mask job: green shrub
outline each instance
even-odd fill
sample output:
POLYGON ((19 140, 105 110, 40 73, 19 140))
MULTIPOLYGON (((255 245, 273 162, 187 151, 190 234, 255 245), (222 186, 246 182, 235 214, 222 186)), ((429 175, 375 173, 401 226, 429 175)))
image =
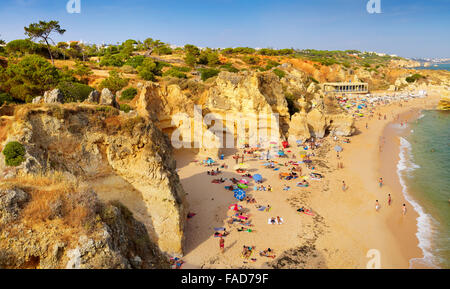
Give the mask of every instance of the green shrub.
POLYGON ((187 72, 186 73, 191 71, 192 69, 192 68, 184 66, 178 67, 180 66, 174 66, 171 68, 177 71, 183 72, 187 72))
POLYGON ((410 76, 405 79, 408 83, 412 83, 417 81, 423 78, 425 78, 425 77, 419 74, 415 74, 411 76, 410 76))
POLYGON ((128 59, 125 63, 125 65, 129 65, 136 69, 139 66, 141 66, 146 57, 142 55, 138 55, 128 59))
POLYGON ((65 97, 65 102, 82 102, 88 98, 89 94, 95 89, 87 85, 81 83, 71 82, 60 82, 57 87, 65 97))
POLYGON ((6 103, 7 104, 14 102, 14 100, 12 96, 6 93, 0 92, 0 106, 6 103))
POLYGON ((273 71, 279 78, 280 79, 284 77, 285 77, 286 73, 283 71, 279 69, 274 69, 273 71))
POLYGON ((275 61, 271 60, 269 60, 265 68, 267 70, 269 70, 275 67, 277 67, 281 65, 281 64, 275 61))
POLYGON ((235 68, 231 63, 228 63, 223 65, 222 64, 221 68, 233 73, 235 73, 239 72, 239 69, 235 68))
POLYGON ((120 110, 126 112, 124 113, 129 113, 132 109, 128 104, 120 104, 120 110))
POLYGON ((149 81, 155 81, 155 77, 156 75, 161 76, 161 70, 164 66, 168 66, 169 64, 161 62, 156 62, 152 59, 151 58, 147 58, 143 61, 142 65, 137 68, 139 72, 139 76, 143 79, 149 81))
POLYGON ((201 78, 204 82, 205 81, 210 78, 217 76, 220 72, 220 70, 214 69, 203 69, 199 72, 201 72, 201 78))
POLYGON ((180 78, 187 78, 187 75, 184 73, 174 68, 172 68, 168 70, 162 75, 164 76, 168 76, 180 78))
POLYGON ((102 58, 100 62, 100 66, 109 66, 120 67, 124 65, 129 58, 129 56, 123 53, 118 53, 120 54, 107 54, 103 57, 102 58))
POLYGON ((37 55, 29 55, 20 60, 18 63, 10 63, 6 69, 0 69, 0 88, 18 100, 25 101, 30 96, 43 95, 44 92, 53 88, 60 81, 61 77, 59 71, 44 58, 37 55))
POLYGON ((258 64, 260 59, 258 57, 247 55, 248 56, 244 56, 242 59, 244 62, 250 65, 254 65, 258 64))
POLYGON ((132 100, 136 96, 138 92, 136 88, 130 87, 132 88, 127 88, 127 89, 123 91, 120 97, 121 100, 132 100))
POLYGON ((9 142, 5 147, 3 151, 3 155, 5 156, 5 162, 7 166, 19 166, 25 160, 24 155, 25 157, 25 150, 24 146, 20 143, 15 141, 11 142, 9 142))
POLYGON ((122 78, 122 76, 116 71, 110 71, 109 73, 109 77, 103 80, 100 84, 99 89, 101 90, 105 88, 107 88, 114 94, 118 91, 124 88, 128 84, 129 80, 130 79, 122 78))

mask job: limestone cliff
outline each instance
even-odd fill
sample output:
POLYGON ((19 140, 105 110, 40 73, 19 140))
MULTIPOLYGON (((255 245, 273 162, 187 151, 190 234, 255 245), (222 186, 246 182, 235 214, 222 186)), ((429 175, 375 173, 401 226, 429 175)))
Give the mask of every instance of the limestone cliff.
POLYGON ((177 174, 175 161, 172 157, 172 148, 168 138, 152 122, 130 114, 124 114, 109 106, 95 106, 79 105, 38 105, 17 107, 15 114, 15 119, 3 144, 14 140, 23 144, 26 150, 25 161, 22 165, 16 168, 5 167, 4 157, 0 155, 0 178, 15 178, 22 173, 31 174, 39 174, 49 172, 62 172, 69 175, 75 180, 86 183, 99 197, 102 202, 118 200, 130 209, 137 221, 144 224, 149 237, 163 252, 170 254, 182 254, 184 226, 187 212, 185 207, 184 192, 177 174))

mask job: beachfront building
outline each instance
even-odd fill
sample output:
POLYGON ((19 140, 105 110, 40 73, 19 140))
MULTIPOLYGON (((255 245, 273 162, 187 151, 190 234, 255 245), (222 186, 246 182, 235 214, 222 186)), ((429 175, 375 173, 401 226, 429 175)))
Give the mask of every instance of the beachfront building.
POLYGON ((356 82, 358 83, 337 82, 333 83, 325 83, 323 84, 325 93, 341 93, 339 94, 351 93, 355 94, 357 93, 366 94, 369 92, 369 88, 368 83, 356 82))

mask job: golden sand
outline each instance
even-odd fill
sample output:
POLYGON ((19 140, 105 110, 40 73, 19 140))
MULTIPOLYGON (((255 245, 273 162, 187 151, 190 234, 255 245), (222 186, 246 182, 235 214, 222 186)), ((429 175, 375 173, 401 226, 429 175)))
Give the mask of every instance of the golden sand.
MULTIPOLYGON (((280 171, 274 171, 263 166, 264 161, 245 157, 252 174, 260 173, 265 179, 264 185, 273 187, 273 192, 248 190, 250 195, 254 197, 259 205, 272 207, 271 212, 259 212, 254 204, 240 203, 250 215, 254 232, 237 232, 238 225, 230 225, 225 221, 232 213, 227 207, 237 202, 232 193, 223 187, 230 184, 229 180, 221 185, 210 183, 215 178, 243 178, 233 170, 236 161, 232 159, 233 150, 227 151, 225 160, 217 162, 229 165, 221 175, 215 177, 206 175, 207 168, 195 162, 195 153, 185 150, 177 151, 176 156, 180 178, 187 195, 190 211, 197 214, 187 223, 184 268, 365 268, 372 257, 367 255, 370 250, 379 250, 381 268, 409 268, 409 259, 421 257, 422 253, 418 247, 416 213, 407 202, 407 216, 402 215, 401 205, 406 202, 403 196, 396 172, 399 148, 397 136, 385 126, 392 121, 401 121, 415 116, 422 109, 435 107, 439 100, 439 96, 430 96, 424 99, 413 99, 400 105, 396 103, 375 108, 375 114, 387 115, 387 119, 377 117, 360 119, 355 123, 358 131, 349 144, 334 141, 331 137, 324 139, 322 147, 314 151, 315 172, 323 174, 325 178, 319 181, 311 180, 308 188, 296 187, 298 180, 285 181, 279 179, 279 172, 288 172, 288 167, 281 167, 280 171), (226 227, 231 234, 225 238, 225 253, 220 253, 219 238, 214 238, 214 227, 226 227), (250 259, 241 258, 243 245, 256 247, 250 259), (260 256, 259 252, 267 248, 274 249, 275 259, 260 256), (285 222, 281 225, 269 225, 268 218, 281 216, 285 222), (339 161, 333 148, 337 143, 344 148, 339 161), (302 206, 313 211, 315 215, 311 216, 296 211, 302 206), (387 196, 390 192, 393 201, 391 206, 387 206, 387 196), (384 186, 380 189, 378 181, 381 176, 384 180, 384 186), (380 202, 380 211, 375 210, 375 200, 380 202), (342 180, 349 187, 346 191, 342 191, 342 180), (343 162, 345 168, 337 170, 338 162, 343 162), (282 190, 285 184, 292 188, 288 191, 282 190)), ((283 164, 294 159, 275 159, 283 164)), ((299 148, 291 148, 292 152, 298 157, 299 148)), ((303 164, 303 175, 311 173, 303 164)))

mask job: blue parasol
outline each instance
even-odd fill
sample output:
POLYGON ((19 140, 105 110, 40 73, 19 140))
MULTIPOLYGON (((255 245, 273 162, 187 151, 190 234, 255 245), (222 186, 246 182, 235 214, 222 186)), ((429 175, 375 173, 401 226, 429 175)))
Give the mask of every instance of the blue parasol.
POLYGON ((241 201, 246 197, 246 193, 245 191, 241 189, 236 189, 238 190, 234 190, 234 197, 239 200, 241 201))
POLYGON ((262 176, 259 174, 255 174, 253 177, 254 180, 257 181, 262 181, 262 176))

